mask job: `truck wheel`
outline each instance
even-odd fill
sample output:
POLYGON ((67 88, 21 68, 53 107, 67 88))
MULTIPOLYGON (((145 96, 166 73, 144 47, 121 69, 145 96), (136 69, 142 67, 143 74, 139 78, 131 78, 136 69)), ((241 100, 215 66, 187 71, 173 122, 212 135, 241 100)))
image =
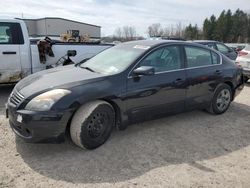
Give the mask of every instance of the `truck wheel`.
POLYGON ((211 102, 210 108, 207 110, 211 113, 217 114, 221 114, 225 112, 226 112, 229 107, 232 100, 232 90, 230 86, 226 84, 222 84, 224 85, 219 86, 214 94, 213 98, 211 102))
POLYGON ((105 143, 106 140, 108 139, 115 124, 115 113, 113 108, 108 102, 97 100, 99 101, 88 102, 90 103, 85 104, 78 109, 73 118, 71 123, 70 130, 70 134, 71 138, 75 144, 82 148, 90 149, 94 149, 105 143))

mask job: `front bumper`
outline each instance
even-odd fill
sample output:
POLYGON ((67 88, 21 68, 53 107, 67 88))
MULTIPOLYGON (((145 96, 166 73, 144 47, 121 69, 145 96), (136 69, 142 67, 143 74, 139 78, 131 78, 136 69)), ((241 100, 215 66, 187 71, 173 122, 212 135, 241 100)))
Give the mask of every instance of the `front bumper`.
POLYGON ((12 129, 16 135, 20 137, 24 140, 28 142, 59 142, 64 141, 65 131, 69 120, 72 114, 71 110, 63 112, 36 112, 24 110, 17 110, 12 106, 8 102, 7 107, 6 105, 9 119, 9 123, 12 129))

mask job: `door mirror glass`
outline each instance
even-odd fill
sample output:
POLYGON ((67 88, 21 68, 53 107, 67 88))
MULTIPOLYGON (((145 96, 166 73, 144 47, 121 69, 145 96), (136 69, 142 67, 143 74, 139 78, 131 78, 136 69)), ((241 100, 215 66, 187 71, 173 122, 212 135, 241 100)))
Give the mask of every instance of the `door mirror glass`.
POLYGON ((153 67, 149 66, 143 66, 136 68, 133 72, 133 74, 136 76, 140 76, 142 75, 147 76, 154 75, 155 73, 155 69, 153 67))

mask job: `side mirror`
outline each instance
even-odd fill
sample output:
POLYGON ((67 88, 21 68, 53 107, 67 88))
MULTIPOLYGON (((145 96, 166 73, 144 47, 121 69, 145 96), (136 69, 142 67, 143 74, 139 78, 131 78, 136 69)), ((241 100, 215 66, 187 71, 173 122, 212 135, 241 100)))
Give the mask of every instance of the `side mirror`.
POLYGON ((69 57, 73 57, 77 55, 77 54, 76 50, 68 50, 67 53, 68 58, 69 57))
POLYGON ((133 72, 133 74, 136 76, 143 76, 141 75, 146 76, 154 75, 155 73, 155 69, 153 67, 149 66, 143 66, 136 68, 133 72))

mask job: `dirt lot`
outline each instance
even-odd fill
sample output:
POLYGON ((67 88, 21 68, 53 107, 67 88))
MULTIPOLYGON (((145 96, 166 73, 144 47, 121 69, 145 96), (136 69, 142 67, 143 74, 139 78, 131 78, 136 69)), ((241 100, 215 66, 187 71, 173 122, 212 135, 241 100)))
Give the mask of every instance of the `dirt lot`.
POLYGON ((108 142, 98 149, 91 151, 82 150, 74 145, 69 141, 62 144, 28 144, 15 137, 9 126, 4 114, 4 104, 12 88, 13 87, 0 87, 0 187, 70 187, 74 186, 79 187, 224 187, 250 187, 250 89, 250 84, 248 84, 243 91, 232 104, 228 112, 220 116, 214 116, 202 111, 198 111, 190 112, 153 121, 130 126, 126 131, 120 132, 114 131, 108 142))

